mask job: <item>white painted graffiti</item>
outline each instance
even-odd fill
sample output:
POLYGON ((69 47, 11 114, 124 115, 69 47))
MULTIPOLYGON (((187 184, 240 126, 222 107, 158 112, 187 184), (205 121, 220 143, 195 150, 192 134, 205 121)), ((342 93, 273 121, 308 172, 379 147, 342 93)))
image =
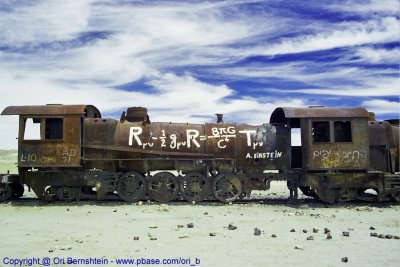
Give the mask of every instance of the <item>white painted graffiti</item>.
POLYGON ((357 150, 347 151, 335 152, 331 150, 317 150, 313 152, 313 160, 319 160, 324 168, 330 168, 343 166, 352 167, 361 167, 361 161, 366 160, 368 155, 367 151, 363 150, 357 150))
POLYGON ((255 159, 274 159, 281 158, 283 153, 276 150, 272 152, 257 152, 252 155, 249 153, 247 153, 246 158, 255 159))
MULTIPOLYGON (((233 139, 237 138, 237 131, 234 126, 230 126, 226 127, 214 127, 209 130, 211 130, 209 135, 201 135, 198 129, 186 129, 185 132, 186 135, 181 142, 179 141, 176 133, 168 135, 165 129, 160 131, 160 136, 154 136, 151 132, 147 142, 144 142, 142 137, 143 133, 143 129, 140 127, 130 127, 129 132, 129 140, 128 142, 129 146, 136 145, 144 149, 153 147, 158 141, 157 146, 163 147, 167 147, 171 149, 178 150, 184 147, 189 148, 193 147, 197 148, 201 148, 201 142, 211 139, 217 139, 216 144, 219 149, 226 149, 231 141, 233 139)), ((258 148, 262 148, 265 146, 265 142, 261 141, 254 141, 257 130, 240 130, 238 133, 245 136, 246 143, 248 148, 254 150, 258 148)), ((247 152, 246 158, 274 159, 282 157, 282 152, 274 151, 269 152, 259 152, 251 154, 247 152)))

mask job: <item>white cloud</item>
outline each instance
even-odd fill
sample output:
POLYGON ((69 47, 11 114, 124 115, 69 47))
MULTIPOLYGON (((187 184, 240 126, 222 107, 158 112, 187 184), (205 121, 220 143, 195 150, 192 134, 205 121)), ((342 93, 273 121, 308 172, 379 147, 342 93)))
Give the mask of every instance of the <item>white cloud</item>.
POLYGON ((356 50, 355 56, 358 56, 363 61, 371 63, 386 63, 399 64, 400 60, 400 50, 399 48, 387 49, 380 48, 366 47, 362 47, 356 50))
MULTIPOLYGON (((11 8, 7 11, 0 11, 0 46, 9 46, 13 49, 0 52, 0 110, 9 105, 27 105, 53 103, 75 104, 80 103, 95 104, 104 113, 122 112, 126 107, 139 105, 148 107, 152 121, 203 122, 217 113, 225 113, 225 121, 237 121, 257 124, 268 122, 269 115, 276 106, 307 106, 307 100, 299 98, 293 100, 249 97, 243 91, 239 93, 223 84, 211 84, 196 78, 196 73, 181 73, 184 67, 205 66, 204 71, 210 75, 230 77, 234 76, 238 79, 275 77, 307 83, 327 88, 323 90, 307 89, 298 92, 310 94, 361 95, 382 96, 389 96, 398 93, 398 79, 384 77, 393 70, 366 71, 357 67, 339 67, 339 62, 319 63, 320 71, 308 71, 308 61, 275 65, 268 67, 233 67, 223 65, 250 56, 296 53, 360 45, 371 45, 371 48, 358 49, 356 55, 366 62, 393 62, 392 51, 398 59, 398 50, 371 49, 373 44, 398 40, 399 25, 394 13, 383 11, 386 17, 372 16, 362 22, 340 22, 336 23, 312 22, 279 14, 278 10, 266 9, 262 12, 243 9, 238 4, 252 2, 268 3, 264 1, 198 1, 187 3, 177 1, 127 2, 118 5, 113 1, 59 1, 45 0, 11 8), (144 79, 153 92, 132 92, 113 89, 115 85, 129 83, 144 79), (106 32, 105 37, 87 42, 76 38, 88 32, 106 32), (354 81, 360 85, 341 88, 333 86, 333 79, 354 81), (266 41, 280 35, 289 37, 275 41, 266 41), (296 35, 306 29, 308 35, 296 35), (42 43, 50 43, 56 47, 48 47, 42 43), (328 68, 336 64, 338 68, 328 68), (179 66, 179 71, 173 72, 179 66)), ((16 118, 0 117, 0 125, 4 130, 0 131, 0 147, 15 144, 16 118)), ((370 6, 359 10, 378 9, 377 1, 372 1, 370 6)))
POLYGON ((400 117, 400 102, 389 101, 385 100, 376 99, 372 100, 368 100, 363 102, 362 105, 366 107, 368 110, 373 112, 378 115, 385 114, 396 114, 400 117))
POLYGON ((67 40, 75 37, 78 33, 85 31, 90 14, 89 1, 84 0, 80 1, 60 1, 48 0, 21 6, 12 7, 12 13, 7 10, 0 11, 0 45, 18 47, 23 45, 32 44, 39 42, 47 42, 61 40, 67 40))
POLYGON ((339 10, 343 12, 352 13, 359 13, 367 15, 372 16, 376 15, 376 13, 390 14, 394 15, 398 15, 399 9, 400 8, 398 0, 370 0, 368 1, 346 1, 345 3, 337 4, 333 4, 329 5, 329 8, 339 10))
POLYGON ((398 41, 398 34, 400 30, 399 21, 396 17, 387 17, 377 20, 371 20, 364 22, 346 22, 338 23, 332 30, 328 29, 322 32, 318 32, 314 34, 284 40, 276 44, 269 45, 262 45, 252 53, 264 55, 272 55, 297 53, 330 49, 342 47, 389 42, 394 42, 398 41))

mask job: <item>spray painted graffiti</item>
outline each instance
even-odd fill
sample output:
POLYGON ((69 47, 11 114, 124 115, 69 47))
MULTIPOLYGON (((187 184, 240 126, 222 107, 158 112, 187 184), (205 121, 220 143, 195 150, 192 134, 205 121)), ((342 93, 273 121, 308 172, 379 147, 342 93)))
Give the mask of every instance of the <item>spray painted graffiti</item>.
POLYGON ((319 160, 321 163, 323 168, 351 167, 357 168, 361 166, 361 162, 367 160, 368 153, 364 150, 360 150, 346 151, 337 152, 330 150, 317 150, 313 152, 313 160, 319 160))

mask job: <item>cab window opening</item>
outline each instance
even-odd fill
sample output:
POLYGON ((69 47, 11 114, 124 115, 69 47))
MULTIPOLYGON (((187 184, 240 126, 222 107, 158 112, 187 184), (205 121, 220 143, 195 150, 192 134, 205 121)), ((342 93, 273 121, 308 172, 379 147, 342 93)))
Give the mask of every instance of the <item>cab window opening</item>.
POLYGON ((45 139, 48 140, 56 140, 63 139, 63 119, 59 118, 49 118, 45 120, 45 139))
POLYGON ((314 121, 312 124, 312 134, 313 142, 315 143, 326 142, 330 142, 330 130, 329 121, 314 121))
POLYGON ((335 142, 352 142, 352 135, 351 122, 349 121, 335 121, 334 124, 334 132, 335 142))

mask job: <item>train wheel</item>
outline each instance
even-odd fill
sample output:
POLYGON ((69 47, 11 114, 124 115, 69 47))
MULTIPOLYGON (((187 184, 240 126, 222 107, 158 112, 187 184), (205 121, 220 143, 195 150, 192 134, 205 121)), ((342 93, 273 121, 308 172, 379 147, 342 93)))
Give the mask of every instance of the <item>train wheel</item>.
POLYGON ((12 184, 14 191, 14 196, 15 198, 19 198, 23 196, 24 192, 24 186, 21 184, 12 184))
POLYGON ((197 172, 192 172, 194 173, 189 173, 184 176, 181 185, 181 193, 183 198, 188 201, 192 201, 199 202, 205 199, 209 196, 210 192, 210 183, 207 177, 202 174, 197 172))
POLYGON ((14 191, 12 186, 10 185, 3 184, 3 186, 4 187, 0 188, 0 201, 5 201, 11 199, 14 194, 14 191))
POLYGON ((242 193, 242 186, 241 182, 239 178, 233 174, 229 173, 223 173, 218 175, 217 176, 213 182, 212 188, 214 196, 220 201, 225 203, 232 202, 239 198, 242 193))
POLYGON ((138 201, 143 198, 146 192, 146 180, 144 176, 138 173, 134 172, 130 172, 123 174, 119 179, 119 181, 117 187, 117 191, 121 199, 129 203, 137 202, 138 201))
POLYGON ((169 172, 160 172, 149 178, 148 184, 148 193, 151 198, 158 202, 165 203, 176 199, 179 191, 179 185, 178 180, 176 176, 169 172))
POLYGON ((395 190, 393 189, 391 192, 391 196, 394 201, 399 202, 400 202, 400 191, 399 189, 395 190))
POLYGON ((338 201, 339 197, 339 189, 333 188, 325 188, 319 192, 317 191, 318 196, 321 201, 326 202, 330 204, 332 204, 338 201))
POLYGON ((307 186, 301 186, 299 187, 303 194, 307 196, 312 197, 316 199, 318 199, 318 197, 314 190, 311 187, 307 186))

